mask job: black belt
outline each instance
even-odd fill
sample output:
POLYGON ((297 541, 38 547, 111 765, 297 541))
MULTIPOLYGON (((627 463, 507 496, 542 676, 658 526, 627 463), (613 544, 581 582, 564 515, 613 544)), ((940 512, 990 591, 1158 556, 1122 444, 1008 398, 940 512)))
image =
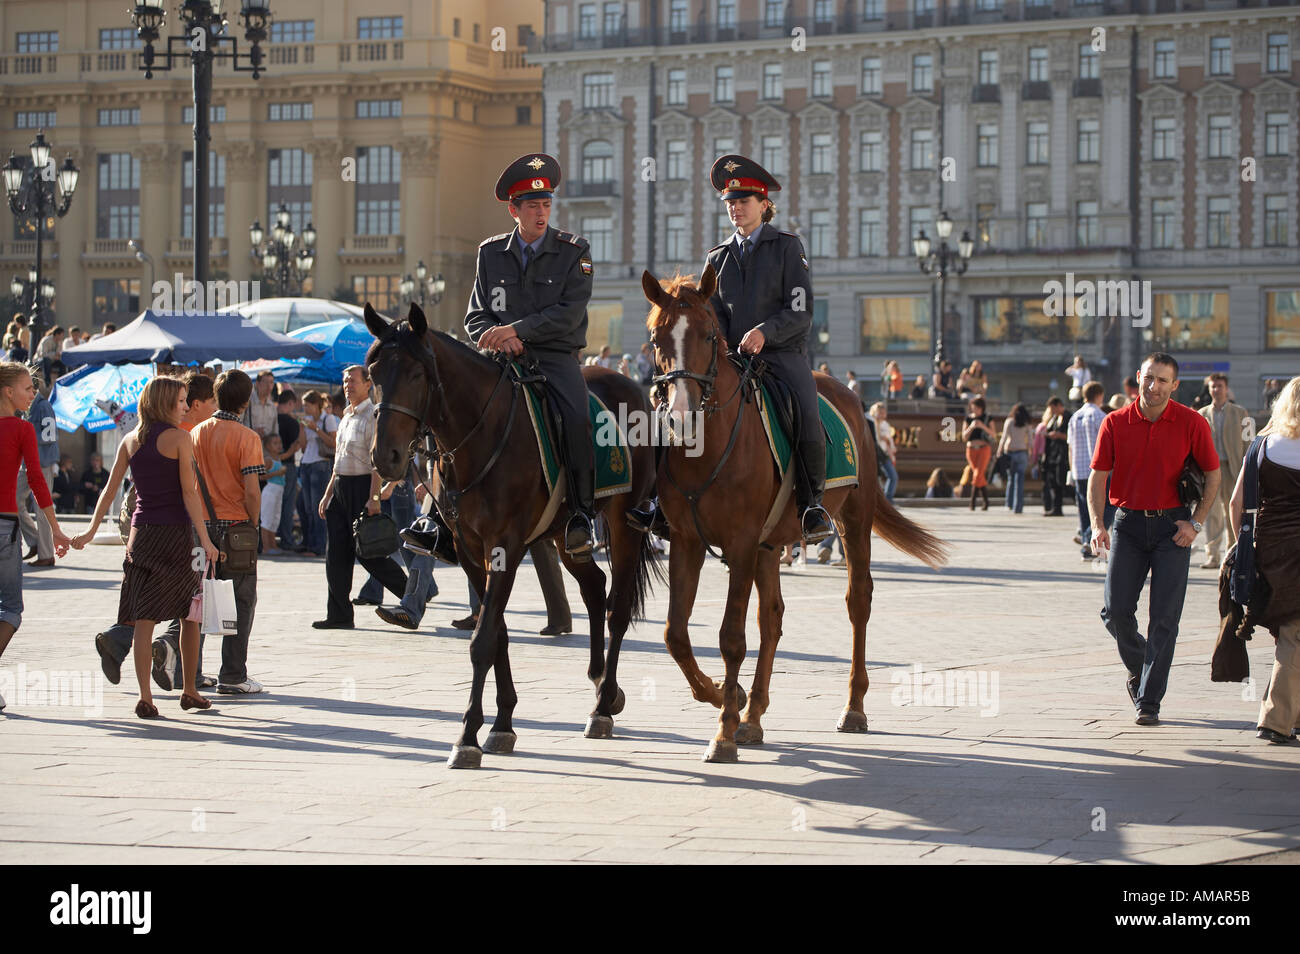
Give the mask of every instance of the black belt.
POLYGON ((1147 517, 1172 516, 1177 512, 1188 509, 1182 506, 1177 507, 1148 510, 1144 510, 1132 508, 1121 508, 1127 512, 1136 513, 1140 513, 1147 517))

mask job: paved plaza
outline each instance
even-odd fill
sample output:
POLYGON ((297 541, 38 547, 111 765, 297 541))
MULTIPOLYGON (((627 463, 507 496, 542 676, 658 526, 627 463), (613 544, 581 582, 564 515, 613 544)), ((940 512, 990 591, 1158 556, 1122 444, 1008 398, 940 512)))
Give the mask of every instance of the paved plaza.
MULTIPOLYGON (((1217 626, 1217 574, 1193 567, 1178 649, 1159 728, 1135 726, 1116 652, 1100 621, 1103 569, 1079 562, 1072 517, 1049 519, 1033 508, 1018 517, 997 506, 987 513, 948 508, 907 510, 955 546, 951 566, 937 574, 876 540, 874 609, 868 632, 870 734, 848 735, 834 731, 847 688, 849 641, 842 567, 812 565, 783 571, 786 617, 762 748, 742 748, 739 765, 701 762, 717 711, 693 700, 661 640, 668 593, 662 585, 624 644, 620 673, 629 700, 610 741, 586 740, 581 733, 594 696, 586 679, 587 636, 538 637, 545 620, 536 575, 523 568, 507 615, 517 689, 517 754, 485 757, 480 771, 450 771, 444 764, 469 692, 468 636, 446 625, 465 611, 463 575, 443 567, 422 632, 398 631, 359 607, 356 631, 313 631, 326 600, 323 563, 287 557, 263 559, 249 670, 269 691, 253 698, 217 696, 207 713, 181 713, 177 693, 155 693, 164 720, 137 720, 129 665, 120 687, 103 684, 102 707, 89 694, 44 701, 35 689, 55 671, 101 676, 91 638, 115 616, 123 549, 97 545, 26 577, 27 615, 1 664, 11 680, 24 676, 27 699, 5 688, 11 706, 0 718, 0 862, 74 863, 435 861, 1025 863, 1099 862, 1182 863, 1288 859, 1300 844, 1300 747, 1272 747, 1254 738, 1255 717, 1272 658, 1272 637, 1258 632, 1250 650, 1254 686, 1210 683, 1208 666, 1217 626)), ((691 634, 705 669, 721 675, 716 636, 725 592, 725 569, 708 561, 691 634)), ((752 601, 745 686, 752 677, 757 632, 752 601)), ((577 626, 586 628, 576 585, 567 580, 577 626)), ((220 648, 210 640, 204 663, 215 674, 220 648)))

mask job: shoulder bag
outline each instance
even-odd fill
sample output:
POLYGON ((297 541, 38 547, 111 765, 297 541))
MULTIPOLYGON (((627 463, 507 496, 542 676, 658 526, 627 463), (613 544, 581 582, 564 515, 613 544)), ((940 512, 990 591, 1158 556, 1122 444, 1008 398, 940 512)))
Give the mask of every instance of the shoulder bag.
MULTIPOLYGON (((242 575, 255 571, 259 544, 257 527, 249 521, 240 521, 229 526, 215 534, 213 541, 223 555, 222 564, 226 575, 242 575)), ((199 486, 203 496, 210 521, 214 524, 218 522, 203 475, 195 464, 195 471, 199 486)))
POLYGON ((382 559, 399 550, 401 545, 396 524, 391 517, 383 513, 370 514, 363 512, 354 523, 354 542, 357 555, 363 559, 382 559))

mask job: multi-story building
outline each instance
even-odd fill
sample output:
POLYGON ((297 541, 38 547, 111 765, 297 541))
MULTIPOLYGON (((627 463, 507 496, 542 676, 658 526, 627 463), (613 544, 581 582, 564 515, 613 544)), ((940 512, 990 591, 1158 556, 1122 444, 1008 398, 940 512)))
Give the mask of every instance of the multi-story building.
MULTIPOLYGON (((398 307, 398 283, 422 261, 447 281, 445 300, 429 314, 441 328, 458 327, 470 291, 478 241, 512 224, 492 194, 497 174, 512 158, 541 145, 540 68, 524 63, 523 45, 542 20, 540 0, 313 2, 309 0, 271 0, 272 21, 260 80, 217 63, 212 98, 210 185, 211 276, 240 280, 261 278, 261 264, 250 256, 249 226, 257 219, 267 231, 281 202, 289 208, 295 233, 310 221, 318 233, 316 262, 306 289, 322 297, 350 293, 385 310, 398 307)), ((8 0, 0 5, 0 146, 24 157, 37 130, 44 129, 57 165, 70 153, 82 171, 71 211, 46 231, 44 273, 55 278, 54 318, 65 325, 128 321, 152 300, 150 284, 179 272, 192 278, 192 91, 188 59, 148 80, 140 71, 140 44, 121 0, 8 0), (154 261, 151 271, 127 245, 134 238, 154 261)), ((0 244, 0 269, 23 274, 34 258, 34 227, 6 226, 0 244)), ((234 0, 226 0, 230 31, 246 50, 234 0)), ((183 29, 172 3, 163 35, 183 29)))
POLYGON ((885 359, 898 358, 909 378, 931 371, 933 287, 913 256, 912 240, 923 228, 932 239, 941 209, 976 240, 968 273, 947 278, 943 333, 947 355, 963 363, 979 358, 991 373, 993 398, 1039 400, 1069 386, 1062 371, 1075 353, 1085 356, 1113 392, 1146 351, 1163 344, 1183 357, 1192 393, 1209 369, 1228 369, 1239 400, 1258 409, 1263 379, 1300 373, 1300 254, 1297 250, 1297 71, 1293 51, 1300 36, 1300 10, 1262 0, 839 0, 552 0, 529 62, 544 66, 544 144, 569 170, 555 218, 590 239, 598 266, 592 335, 631 352, 644 339, 641 270, 699 272, 706 252, 732 231, 706 175, 714 157, 734 150, 754 157, 782 181, 776 225, 800 233, 812 261, 816 360, 873 379, 885 359), (1153 298, 1144 318, 1045 313, 1045 282, 1066 282, 1073 279, 1149 282, 1153 298))

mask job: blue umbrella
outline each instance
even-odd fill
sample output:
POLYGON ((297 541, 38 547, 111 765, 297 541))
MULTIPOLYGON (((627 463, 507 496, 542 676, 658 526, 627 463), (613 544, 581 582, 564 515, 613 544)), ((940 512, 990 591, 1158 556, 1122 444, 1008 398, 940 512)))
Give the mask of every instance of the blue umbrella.
POLYGON ((326 349, 324 354, 318 359, 285 359, 268 365, 277 378, 293 377, 306 380, 338 383, 344 368, 365 363, 365 354, 375 339, 362 321, 341 319, 307 326, 290 332, 289 337, 326 349))
POLYGON ((83 426, 92 434, 115 427, 115 421, 97 405, 97 401, 112 402, 128 413, 137 411, 138 398, 146 383, 154 376, 152 368, 147 365, 87 365, 65 375, 57 381, 50 398, 59 429, 71 432, 83 426))

